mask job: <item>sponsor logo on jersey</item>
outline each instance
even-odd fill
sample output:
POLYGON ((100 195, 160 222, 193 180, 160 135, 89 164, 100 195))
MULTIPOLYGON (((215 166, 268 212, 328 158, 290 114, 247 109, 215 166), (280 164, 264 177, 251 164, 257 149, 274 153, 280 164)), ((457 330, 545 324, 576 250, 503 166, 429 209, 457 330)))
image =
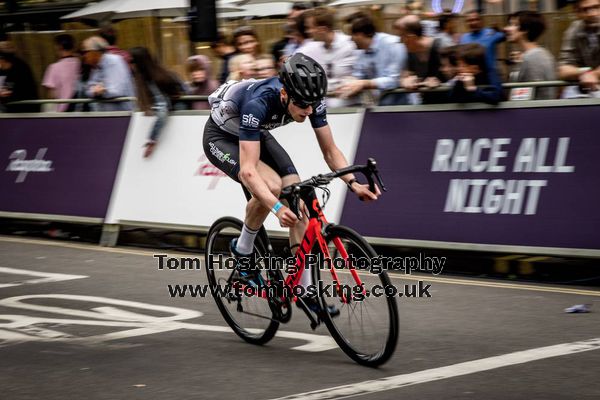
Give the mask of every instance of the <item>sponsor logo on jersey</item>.
POLYGON ((263 124, 263 128, 267 130, 271 130, 276 128, 282 126, 282 124, 276 122, 272 122, 272 123, 263 124))
POLYGON ((260 123, 259 119, 253 116, 253 114, 242 115, 242 124, 249 127, 254 128, 258 128, 260 123))
POLYGON ((321 100, 321 103, 316 107, 315 114, 320 114, 324 112, 326 108, 326 104, 324 100, 321 100))
POLYGON ((229 153, 225 153, 219 149, 218 148, 214 143, 210 142, 209 143, 210 150, 212 155, 217 158, 220 162, 224 163, 228 163, 235 166, 237 162, 231 158, 229 153))

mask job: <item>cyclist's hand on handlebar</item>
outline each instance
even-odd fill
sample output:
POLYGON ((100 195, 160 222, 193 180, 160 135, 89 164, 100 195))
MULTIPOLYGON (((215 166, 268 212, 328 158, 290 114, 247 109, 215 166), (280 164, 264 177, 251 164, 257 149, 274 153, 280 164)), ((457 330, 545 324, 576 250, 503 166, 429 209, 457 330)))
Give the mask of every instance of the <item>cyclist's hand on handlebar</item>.
POLYGON ((354 184, 353 189, 358 198, 362 201, 367 201, 365 202, 373 201, 377 200, 381 193, 379 187, 375 184, 375 193, 371 192, 368 184, 354 184))
POLYGON ((280 226, 285 227, 291 227, 293 226, 299 221, 297 216, 288 207, 284 206, 277 212, 276 216, 279 220, 280 226))

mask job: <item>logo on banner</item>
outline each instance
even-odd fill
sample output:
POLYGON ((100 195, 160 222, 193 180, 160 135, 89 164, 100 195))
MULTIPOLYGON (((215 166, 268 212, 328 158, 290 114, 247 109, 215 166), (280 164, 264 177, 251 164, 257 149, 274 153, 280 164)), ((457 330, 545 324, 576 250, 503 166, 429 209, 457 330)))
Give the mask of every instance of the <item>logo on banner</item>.
POLYGON ((13 160, 7 165, 6 171, 19 172, 16 179, 15 183, 23 183, 30 172, 51 172, 55 169, 52 168, 52 161, 44 160, 45 155, 48 149, 46 148, 40 148, 37 153, 34 159, 30 160, 26 160, 27 155, 27 151, 23 149, 16 150, 9 156, 9 160, 13 160))
POLYGON ((228 176, 216 167, 208 160, 207 156, 203 154, 198 161, 201 163, 194 175, 196 176, 213 177, 208 187, 209 191, 215 189, 220 179, 228 176))

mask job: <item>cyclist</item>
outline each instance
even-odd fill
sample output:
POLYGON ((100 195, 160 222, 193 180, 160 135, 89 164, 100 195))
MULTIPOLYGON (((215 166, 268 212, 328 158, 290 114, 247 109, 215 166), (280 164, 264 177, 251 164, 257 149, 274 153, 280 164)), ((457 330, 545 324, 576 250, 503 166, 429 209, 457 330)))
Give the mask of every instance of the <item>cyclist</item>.
MULTIPOLYGON (((268 131, 294 121, 302 123, 309 118, 325 161, 332 171, 348 166, 347 160, 335 143, 327 121, 324 97, 327 92, 327 79, 324 69, 313 59, 301 53, 296 53, 285 61, 281 68, 279 76, 263 80, 228 81, 209 96, 211 115, 205 126, 203 141, 204 150, 210 162, 234 180, 244 185, 253 196, 247 205, 243 228, 240 236, 232 241, 231 250, 235 257, 251 256, 255 237, 270 211, 278 218, 281 226, 290 228, 290 249, 293 253, 303 237, 307 224, 306 213, 302 213, 302 220, 277 198, 283 188, 301 180, 290 156, 268 131)), ((371 193, 366 184, 362 184, 351 174, 342 178, 351 190, 363 201, 372 201, 377 199, 381 192, 371 193)), ((300 284, 305 287, 311 284, 311 274, 304 273, 300 284)))

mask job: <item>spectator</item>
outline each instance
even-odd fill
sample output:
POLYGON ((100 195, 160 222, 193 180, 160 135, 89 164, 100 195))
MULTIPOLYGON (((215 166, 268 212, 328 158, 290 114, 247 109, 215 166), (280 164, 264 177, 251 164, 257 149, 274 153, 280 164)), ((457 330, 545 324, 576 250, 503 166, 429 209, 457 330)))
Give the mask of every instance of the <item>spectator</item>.
POLYGON ((487 69, 486 56, 486 52, 484 46, 474 43, 457 46, 457 74, 448 99, 452 102, 462 103, 473 102, 483 102, 496 105, 500 102, 502 95, 502 88, 499 82, 495 84, 490 81, 487 69))
POLYGON ((276 70, 275 61, 272 55, 266 54, 262 54, 256 58, 256 77, 259 79, 265 79, 279 75, 277 68, 276 70))
POLYGON ((309 6, 303 3, 293 3, 290 12, 288 13, 287 20, 283 25, 284 37, 275 43, 274 43, 272 47, 271 52, 276 62, 277 71, 279 70, 284 59, 285 53, 285 49, 291 39, 291 35, 293 31, 292 25, 294 25, 293 20, 296 16, 309 9, 309 6))
MULTIPOLYGON (((75 85, 75 89, 73 97, 75 99, 88 99, 87 90, 87 83, 89 80, 92 70, 91 66, 83 62, 83 55, 84 53, 82 49, 83 43, 81 42, 79 51, 80 57, 79 57, 81 66, 79 78, 75 85)), ((96 104, 92 103, 72 103, 68 105, 67 112, 87 112, 92 111, 96 104)))
POLYGON ((440 49, 439 56, 440 54, 440 71, 444 77, 444 85, 453 85, 453 81, 457 74, 457 58, 456 60, 457 50, 458 46, 451 46, 440 49))
POLYGON ((232 58, 229 62, 229 66, 230 74, 227 81, 232 80, 240 81, 242 80, 254 78, 256 74, 256 63, 254 57, 249 54, 238 54, 232 58))
MULTIPOLYGON (((186 67, 188 72, 189 80, 186 84, 186 94, 191 95, 205 95, 207 96, 213 92, 218 88, 219 84, 216 80, 212 79, 211 63, 208 57, 200 55, 196 55, 188 58, 186 67)), ((192 103, 192 109, 201 110, 211 109, 208 101, 197 101, 192 103)))
MULTIPOLYGON (((550 52, 544 48, 538 45, 537 40, 543 33, 545 29, 545 23, 544 18, 540 13, 532 11, 522 11, 511 15, 509 18, 509 24, 505 29, 507 36, 509 42, 517 44, 523 51, 522 58, 516 80, 518 82, 549 81, 556 79, 556 66, 554 58, 550 52)), ((535 99, 556 99, 556 89, 551 87, 535 89, 535 99)))
POLYGON ((496 70, 496 48, 497 44, 505 40, 506 38, 504 33, 490 28, 484 28, 483 24, 483 20, 479 12, 473 9, 466 14, 466 21, 470 32, 466 33, 461 37, 460 44, 478 43, 484 47, 485 51, 486 61, 489 75, 489 81, 496 85, 500 85, 501 81, 496 70))
MULTIPOLYGON (((42 85, 50 91, 50 97, 57 99, 70 99, 74 96, 81 71, 81 61, 75 54, 75 42, 73 36, 66 34, 62 34, 55 37, 55 43, 57 52, 59 57, 58 61, 48 66, 45 72, 42 85)), ((67 111, 69 104, 58 104, 56 111, 61 112, 67 111)))
POLYGON ((40 112, 40 105, 11 105, 7 103, 25 100, 34 100, 38 99, 37 87, 31 70, 27 63, 16 56, 14 46, 9 41, 0 42, 0 102, 6 112, 15 113, 40 112))
POLYGON ((211 43, 211 48, 216 55, 222 60, 222 64, 221 71, 218 76, 218 80, 220 83, 224 83, 229 75, 229 71, 228 67, 230 58, 237 54, 235 47, 232 45, 226 36, 221 30, 217 36, 217 40, 211 43))
MULTIPOLYGON (((306 21, 307 31, 313 39, 315 43, 305 54, 311 57, 323 66, 326 72, 328 80, 328 92, 335 92, 344 78, 352 76, 352 72, 356 59, 356 46, 350 37, 339 31, 334 30, 335 20, 335 15, 332 10, 324 7, 319 7, 306 13, 306 21)), ((326 102, 328 107, 341 107, 349 105, 357 101, 350 99, 345 100, 333 97, 327 97, 326 102)))
POLYGON ((125 50, 121 49, 117 46, 117 33, 115 29, 111 26, 106 26, 101 28, 99 32, 99 36, 103 38, 108 44, 106 52, 110 54, 115 54, 120 56, 129 64, 131 61, 131 57, 129 53, 125 50))
POLYGON ((234 44, 236 49, 238 53, 248 54, 256 58, 261 52, 261 48, 259 39, 257 34, 252 27, 248 26, 244 26, 237 28, 234 32, 234 44))
POLYGON ((311 8, 309 4, 300 2, 298 2, 293 4, 287 16, 288 20, 291 20, 303 13, 311 8))
POLYGON ((420 13, 422 14, 415 14, 420 17, 424 36, 429 37, 435 38, 440 32, 439 25, 439 21, 435 19, 435 14, 431 13, 420 13))
MULTIPOLYGON (((85 40, 82 45, 83 59, 85 64, 89 65, 92 69, 89 79, 86 86, 86 93, 88 97, 98 99, 111 99, 121 97, 134 97, 134 92, 131 74, 131 70, 122 57, 114 54, 107 53, 106 51, 108 44, 105 40, 98 36, 92 36, 85 40)), ((132 104, 129 100, 125 102, 101 102, 95 105, 95 110, 100 111, 128 111, 132 109, 132 104)))
POLYGON ((284 50, 285 52, 285 56, 288 57, 296 53, 302 53, 307 55, 312 54, 312 50, 310 50, 315 44, 309 34, 306 23, 308 12, 304 12, 294 17, 291 27, 290 41, 284 50))
POLYGON ((457 28, 458 16, 450 11, 446 9, 439 17, 439 33, 435 36, 441 40, 440 46, 443 48, 457 45, 459 41, 457 37, 457 28))
MULTIPOLYGON (((399 19, 395 24, 400 27, 401 39, 408 51, 408 58, 407 69, 401 73, 401 86, 407 89, 414 90, 421 86, 432 88, 439 86, 445 79, 440 70, 440 60, 439 51, 441 44, 441 40, 430 37, 424 36, 423 29, 420 18, 415 15, 409 15, 399 19)), ((438 93, 423 93, 423 103, 435 103, 440 102, 440 96, 447 97, 442 94, 438 93)), ((418 103, 416 100, 412 103, 418 103)))
MULTIPOLYGON (((375 26, 372 19, 364 13, 350 16, 352 38, 358 50, 356 63, 353 68, 353 76, 358 79, 345 81, 336 92, 343 98, 348 98, 372 89, 376 90, 375 94, 379 96, 382 91, 398 88, 400 72, 406 68, 407 53, 405 46, 398 41, 398 37, 380 32, 376 32, 375 26)), ((400 104, 406 102, 406 95, 388 95, 380 101, 380 105, 400 104)))
POLYGON ((149 157, 153 152, 162 129, 166 123, 169 111, 172 107, 172 102, 184 92, 180 81, 175 75, 161 66, 149 52, 145 47, 135 47, 130 50, 132 62, 131 64, 135 80, 138 103, 139 109, 149 115, 155 114, 157 118, 150 133, 148 141, 145 145, 144 158, 149 157))
POLYGON ((559 78, 565 80, 578 80, 581 88, 583 92, 596 91, 599 89, 600 72, 600 0, 577 0, 575 4, 578 20, 573 22, 564 34, 561 49, 559 63, 559 78))

